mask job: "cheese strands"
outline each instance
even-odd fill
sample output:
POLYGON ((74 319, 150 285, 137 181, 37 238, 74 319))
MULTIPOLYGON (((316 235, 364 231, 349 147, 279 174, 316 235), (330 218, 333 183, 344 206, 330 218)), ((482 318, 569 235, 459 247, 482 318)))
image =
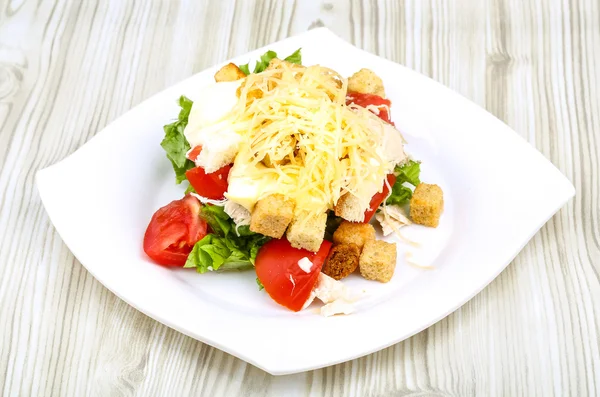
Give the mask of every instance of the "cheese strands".
POLYGON ((245 179, 261 184, 261 198, 272 193, 280 193, 296 201, 296 211, 315 216, 334 207, 341 195, 349 192, 358 198, 366 209, 373 195, 381 189, 384 178, 394 165, 382 156, 382 143, 384 122, 363 107, 346 105, 347 80, 333 70, 320 66, 305 67, 281 63, 276 68, 247 76, 238 91, 239 100, 227 117, 232 129, 242 137, 242 142, 234 163, 232 174, 243 173, 245 179))

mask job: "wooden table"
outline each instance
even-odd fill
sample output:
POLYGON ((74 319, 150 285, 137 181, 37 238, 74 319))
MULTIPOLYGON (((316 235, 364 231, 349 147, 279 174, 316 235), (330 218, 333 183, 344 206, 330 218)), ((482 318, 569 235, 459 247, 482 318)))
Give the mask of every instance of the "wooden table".
POLYGON ((283 396, 325 395, 502 396, 600 396, 600 6, 598 0, 541 0, 267 1, 198 1, 0 0, 0 390, 6 395, 100 396, 134 395, 283 396), (147 97, 217 62, 317 26, 325 26, 358 46, 426 74, 476 102, 510 125, 554 163, 575 184, 578 195, 544 226, 506 270, 490 286, 456 312, 420 334, 380 352, 344 364, 291 376, 273 377, 251 365, 172 330, 134 310, 97 282, 72 255, 49 222, 34 184, 35 172, 68 156, 110 122, 147 97))

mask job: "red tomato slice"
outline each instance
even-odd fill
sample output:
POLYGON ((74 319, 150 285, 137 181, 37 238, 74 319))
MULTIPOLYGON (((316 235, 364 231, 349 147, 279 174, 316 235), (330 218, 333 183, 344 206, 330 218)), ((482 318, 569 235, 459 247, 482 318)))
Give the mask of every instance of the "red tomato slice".
POLYGON ((143 248, 146 254, 155 262, 162 265, 182 267, 185 263, 189 254, 195 243, 203 238, 207 233, 207 223, 200 218, 201 203, 194 197, 188 194, 184 198, 172 202, 156 211, 151 220, 144 235, 143 248))
POLYGON ((302 309, 317 281, 320 272, 331 246, 331 242, 324 240, 318 252, 314 253, 307 250, 293 248, 286 239, 273 239, 265 244, 259 251, 255 262, 256 272, 259 279, 267 292, 273 300, 291 310, 298 311, 302 309), (298 261, 306 256, 312 263, 309 273, 299 268, 298 261))
MULTIPOLYGON (((370 202, 369 208, 365 211, 363 223, 368 223, 372 218, 376 212, 377 209, 386 198, 389 194, 390 190, 385 182, 384 183, 382 192, 377 193, 373 196, 370 202)), ((396 180, 396 176, 394 174, 390 174, 386 177, 390 187, 393 186, 396 180)))
POLYGON ((202 146, 196 146, 188 152, 187 157, 190 160, 195 162, 202 149, 202 146))
POLYGON ((378 113, 371 109, 369 110, 385 121, 391 124, 393 124, 390 119, 389 109, 391 105, 391 101, 374 94, 367 94, 355 92, 348 92, 346 96, 346 103, 349 104, 353 103, 359 106, 367 108, 367 106, 371 105, 377 107, 378 113))
POLYGON ((207 174, 202 167, 196 167, 187 171, 186 172, 186 177, 192 186, 199 195, 211 199, 219 200, 224 198, 224 194, 228 188, 228 183, 227 181, 231 165, 227 165, 212 173, 207 174))

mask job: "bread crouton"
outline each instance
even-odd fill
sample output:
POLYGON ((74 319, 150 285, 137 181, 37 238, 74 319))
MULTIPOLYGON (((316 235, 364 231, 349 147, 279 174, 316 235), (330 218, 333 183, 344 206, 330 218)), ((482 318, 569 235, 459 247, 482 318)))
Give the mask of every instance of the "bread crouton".
POLYGON ((333 240, 334 244, 354 244, 361 250, 367 241, 375 240, 375 230, 373 226, 369 224, 347 222, 349 221, 343 221, 334 233, 333 236, 333 240))
POLYGON ((362 222, 364 219, 364 213, 366 209, 362 206, 359 199, 355 196, 350 193, 344 193, 338 200, 335 206, 335 215, 343 218, 346 220, 353 222, 362 222))
POLYGON ((365 243, 359 261, 359 267, 361 275, 366 279, 379 281, 385 283, 390 281, 394 273, 396 262, 396 244, 378 240, 370 240, 365 243))
POLYGON ((323 240, 326 226, 327 215, 325 212, 316 216, 311 216, 303 214, 296 214, 288 228, 286 235, 288 240, 293 247, 308 250, 316 253, 319 249, 323 240))
MULTIPOLYGON (((249 89, 246 93, 246 101, 251 102, 256 99, 262 98, 263 97, 263 93, 262 89, 256 88, 256 86, 254 86, 249 89)), ((236 92, 237 97, 240 98, 242 93, 245 88, 247 81, 248 80, 243 80, 245 81, 242 81, 236 92)))
POLYGON ((410 216, 413 222, 419 224, 431 227, 437 227, 439 223, 439 219, 444 206, 443 197, 443 193, 440 187, 434 184, 420 183, 416 188, 410 201, 410 216))
POLYGON ((382 79, 378 76, 372 71, 368 69, 363 68, 357 72, 352 75, 348 80, 348 92, 355 92, 367 94, 374 94, 385 98, 385 93, 383 84, 382 79))
POLYGON ((284 196, 280 194, 272 194, 258 201, 252 213, 250 225, 250 230, 273 238, 281 238, 292 220, 295 203, 284 196))
POLYGON ((245 73, 236 65, 231 62, 220 69, 214 76, 215 82, 229 82, 238 80, 246 77, 245 73))
POLYGON ((326 275, 336 280, 343 279, 355 271, 359 264, 360 252, 360 248, 354 244, 339 244, 333 246, 328 255, 321 271, 326 275))
MULTIPOLYGON (((223 130, 219 132, 218 139, 205 140, 201 150, 195 161, 196 165, 203 167, 203 168, 206 173, 213 173, 227 165, 233 163, 238 152, 242 139, 240 135, 231 130, 223 130)), ((219 174, 219 178, 228 177, 219 174)))

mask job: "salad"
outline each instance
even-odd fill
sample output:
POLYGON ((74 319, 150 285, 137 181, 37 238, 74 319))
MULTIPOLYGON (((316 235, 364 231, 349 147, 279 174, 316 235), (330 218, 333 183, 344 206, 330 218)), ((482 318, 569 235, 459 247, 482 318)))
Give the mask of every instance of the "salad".
POLYGON ((320 312, 325 316, 353 312, 353 296, 340 280, 356 272, 370 281, 389 282, 393 276, 397 260, 396 244, 376 239, 375 227, 369 222, 375 218, 385 236, 395 232, 402 238, 399 228, 412 223, 437 227, 443 207, 443 192, 437 185, 420 183, 420 164, 404 152, 404 139, 391 120, 391 102, 386 97, 382 79, 371 70, 362 69, 347 79, 330 68, 318 65, 303 66, 300 49, 282 60, 272 51, 265 52, 251 72, 249 65, 227 64, 215 74, 215 83, 203 88, 193 100, 182 96, 179 100, 180 111, 177 120, 164 127, 165 136, 161 144, 173 166, 176 183, 189 182, 185 196, 161 208, 152 216, 144 237, 143 250, 156 264, 195 269, 200 273, 254 270, 259 290, 264 289, 274 301, 293 311, 303 310, 316 299, 324 302, 320 312))

